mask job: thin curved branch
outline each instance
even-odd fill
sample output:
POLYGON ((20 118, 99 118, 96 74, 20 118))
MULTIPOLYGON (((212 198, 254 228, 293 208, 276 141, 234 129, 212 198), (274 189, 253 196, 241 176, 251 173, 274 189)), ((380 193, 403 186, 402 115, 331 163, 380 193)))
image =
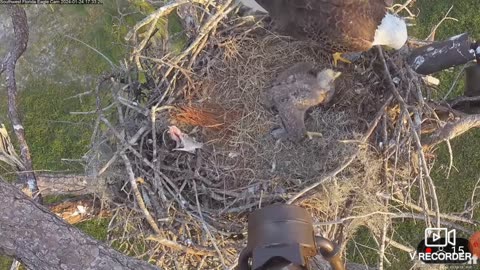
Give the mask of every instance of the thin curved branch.
POLYGON ((24 186, 24 190, 41 203, 41 198, 37 184, 36 178, 33 167, 30 150, 26 138, 24 128, 20 119, 17 107, 17 87, 15 74, 16 64, 18 60, 26 50, 28 42, 29 36, 28 22, 25 10, 19 6, 9 6, 8 9, 12 22, 14 30, 14 43, 10 51, 5 58, 5 61, 0 70, 4 69, 6 73, 6 80, 8 99, 8 114, 18 141, 20 148, 20 155, 25 166, 25 169, 20 172, 19 182, 24 186))

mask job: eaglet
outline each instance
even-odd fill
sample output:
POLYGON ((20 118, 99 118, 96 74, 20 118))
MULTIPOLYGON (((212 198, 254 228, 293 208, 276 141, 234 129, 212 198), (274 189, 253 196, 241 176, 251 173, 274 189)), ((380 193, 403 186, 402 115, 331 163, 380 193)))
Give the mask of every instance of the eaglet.
POLYGON ((305 114, 308 109, 316 105, 328 103, 331 99, 335 91, 334 86, 334 81, 341 73, 328 69, 315 73, 312 65, 308 63, 299 63, 281 73, 273 83, 273 87, 269 89, 266 93, 264 102, 267 107, 274 108, 278 111, 282 124, 282 128, 277 130, 272 133, 275 138, 287 138, 295 142, 299 142, 304 139, 306 135, 309 137, 315 133, 311 132, 307 132, 304 121, 305 114))

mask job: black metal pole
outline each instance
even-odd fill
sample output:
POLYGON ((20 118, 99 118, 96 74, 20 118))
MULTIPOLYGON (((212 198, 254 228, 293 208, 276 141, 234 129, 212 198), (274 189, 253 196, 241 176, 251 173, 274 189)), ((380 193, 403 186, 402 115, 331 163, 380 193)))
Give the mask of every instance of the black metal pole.
POLYGON ((478 44, 470 37, 468 33, 464 33, 453 37, 447 40, 430 44, 413 50, 408 58, 408 62, 415 72, 423 75, 427 75, 459 65, 465 64, 476 59, 476 51, 478 44))

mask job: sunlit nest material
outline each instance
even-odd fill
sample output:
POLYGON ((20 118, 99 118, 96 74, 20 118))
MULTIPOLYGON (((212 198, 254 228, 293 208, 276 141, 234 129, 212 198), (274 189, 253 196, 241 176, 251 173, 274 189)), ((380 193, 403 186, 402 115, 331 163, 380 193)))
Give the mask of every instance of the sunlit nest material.
MULTIPOLYGON (((403 62, 405 51, 387 54, 379 50, 368 51, 355 64, 339 68, 343 75, 336 80, 336 93, 331 103, 308 110, 305 122, 308 130, 323 134, 298 144, 273 139, 269 132, 280 124, 278 117, 262 105, 262 97, 276 75, 298 62, 312 62, 317 69, 331 68, 331 59, 314 44, 278 35, 271 31, 267 18, 259 16, 240 16, 231 1, 215 3, 179 1, 159 9, 137 25, 127 37, 134 47, 125 69, 102 78, 102 82, 113 81, 114 112, 100 108, 91 157, 97 174, 109 176, 114 202, 123 202, 111 224, 111 240, 117 243, 122 251, 143 257, 167 269, 224 269, 235 265, 238 253, 245 244, 246 215, 256 208, 275 203, 286 202, 302 205, 311 211, 319 234, 342 243, 343 249, 361 225, 367 227, 380 245, 375 247, 382 258, 387 249, 402 246, 391 238, 394 220, 414 218, 435 226, 439 213, 433 183, 428 173, 433 159, 421 150, 419 138, 423 118, 434 119, 434 112, 423 99, 424 84, 403 62), (177 12, 184 23, 189 43, 175 54, 164 49, 172 47, 171 40, 146 39, 156 30, 151 25, 170 12, 177 12), (177 146, 168 133, 169 127, 174 125, 203 146, 192 153, 174 150, 177 146), (147 78, 141 82, 136 82, 132 71, 141 71, 147 78), (105 144, 113 149, 114 154, 104 155, 105 144)), ((442 219, 464 226, 474 224, 469 220, 452 220, 451 216, 443 215, 442 219)))

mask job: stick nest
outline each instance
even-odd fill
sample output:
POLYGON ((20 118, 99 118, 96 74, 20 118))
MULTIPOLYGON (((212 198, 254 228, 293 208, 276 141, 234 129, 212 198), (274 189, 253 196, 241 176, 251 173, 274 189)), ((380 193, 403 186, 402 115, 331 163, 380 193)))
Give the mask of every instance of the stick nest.
POLYGON ((432 225, 439 221, 440 215, 433 182, 428 173, 433 159, 420 140, 422 120, 434 118, 435 112, 424 103, 423 94, 427 92, 422 82, 404 62, 404 52, 385 55, 381 50, 366 53, 353 65, 339 68, 343 75, 336 81, 336 95, 329 105, 310 109, 306 118, 307 129, 324 135, 298 144, 274 140, 269 133, 280 124, 279 118, 261 105, 262 95, 276 75, 298 62, 312 62, 319 69, 331 67, 331 60, 316 44, 280 36, 272 31, 266 17, 240 16, 231 1, 178 1, 160 8, 140 22, 127 36, 133 47, 130 59, 113 73, 102 76, 96 90, 98 115, 89 162, 91 170, 99 177, 108 176, 107 195, 119 206, 110 226, 110 240, 117 243, 120 250, 140 257, 167 269, 223 269, 234 266, 239 252, 245 245, 247 214, 258 208, 275 203, 295 203, 308 209, 314 216, 316 232, 345 246, 360 226, 366 226, 379 243, 379 255, 383 258, 385 246, 396 242, 385 235, 391 235, 393 218, 419 218, 432 225), (182 20, 188 42, 181 50, 173 50, 172 38, 159 40, 154 37, 157 22, 173 12, 177 13, 182 20), (166 132, 172 124, 204 145, 193 154, 174 150, 175 144, 166 132))

